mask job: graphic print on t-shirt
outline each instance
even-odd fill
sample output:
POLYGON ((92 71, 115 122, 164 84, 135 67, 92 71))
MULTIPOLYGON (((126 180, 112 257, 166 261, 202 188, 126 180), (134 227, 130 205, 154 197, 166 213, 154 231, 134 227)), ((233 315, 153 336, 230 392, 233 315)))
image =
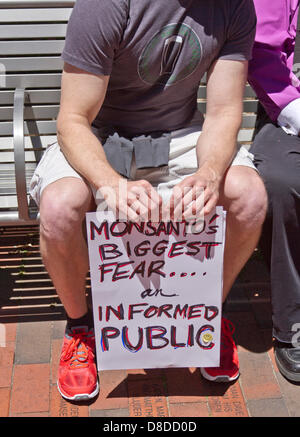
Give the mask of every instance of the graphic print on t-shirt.
POLYGON ((186 78, 194 72, 202 57, 202 48, 201 43, 197 35, 190 26, 183 23, 176 23, 167 25, 154 35, 143 50, 138 63, 138 72, 141 79, 148 84, 156 84, 168 86, 172 85, 186 78))

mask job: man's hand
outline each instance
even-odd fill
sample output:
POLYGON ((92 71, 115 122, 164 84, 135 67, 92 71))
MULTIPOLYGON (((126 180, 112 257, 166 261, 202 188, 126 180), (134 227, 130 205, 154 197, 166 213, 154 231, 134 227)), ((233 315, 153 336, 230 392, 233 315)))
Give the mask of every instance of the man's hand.
POLYGON ((185 178, 179 183, 174 188, 170 201, 169 211, 165 209, 165 216, 169 213, 171 220, 178 221, 184 220, 188 222, 195 222, 201 220, 205 215, 210 213, 217 204, 219 196, 220 177, 218 177, 216 172, 211 167, 202 167, 194 174, 185 178))
POLYGON ((162 200, 156 191, 149 182, 145 180, 133 181, 128 181, 122 178, 121 178, 117 184, 109 184, 111 185, 101 187, 98 191, 96 201, 100 198, 104 198, 109 209, 113 211, 117 219, 122 220, 136 222, 148 221, 157 222, 161 220, 161 214, 162 200))

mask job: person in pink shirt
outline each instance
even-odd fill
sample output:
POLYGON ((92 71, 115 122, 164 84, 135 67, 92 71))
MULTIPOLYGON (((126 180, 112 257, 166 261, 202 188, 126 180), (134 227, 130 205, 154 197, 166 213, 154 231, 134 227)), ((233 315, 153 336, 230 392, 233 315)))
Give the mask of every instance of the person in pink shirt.
POLYGON ((299 6, 299 0, 254 0, 257 17, 257 27, 252 59, 249 64, 248 80, 258 96, 259 101, 258 116, 255 137, 251 150, 255 157, 255 163, 265 183, 269 198, 269 208, 261 239, 261 247, 270 267, 274 343, 276 361, 279 369, 284 376, 293 381, 300 381, 300 137, 300 83, 296 74, 298 65, 294 55, 300 48, 300 40, 295 52, 299 6))

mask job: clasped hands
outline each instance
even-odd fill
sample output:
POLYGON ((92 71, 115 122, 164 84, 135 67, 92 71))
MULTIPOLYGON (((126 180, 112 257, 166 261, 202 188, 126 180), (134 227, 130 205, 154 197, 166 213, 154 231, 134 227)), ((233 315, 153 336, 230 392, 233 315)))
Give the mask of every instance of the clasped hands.
POLYGON ((110 209, 115 213, 117 219, 135 222, 149 221, 153 222, 168 221, 181 221, 194 222, 201 221, 205 215, 209 214, 217 204, 219 196, 219 190, 220 180, 212 168, 200 169, 192 175, 184 178, 179 183, 174 186, 168 203, 164 203, 161 197, 150 183, 146 180, 130 181, 121 178, 116 182, 99 189, 101 195, 110 209))

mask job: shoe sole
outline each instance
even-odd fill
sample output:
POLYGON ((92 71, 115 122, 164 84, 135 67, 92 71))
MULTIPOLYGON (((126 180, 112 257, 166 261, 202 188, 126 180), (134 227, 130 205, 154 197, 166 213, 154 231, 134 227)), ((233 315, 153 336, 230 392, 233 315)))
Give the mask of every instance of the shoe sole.
POLYGON ((98 380, 97 382, 96 389, 91 393, 90 394, 86 393, 79 394, 72 396, 67 396, 60 388, 58 382, 57 383, 57 387, 59 392, 64 399, 71 401, 78 401, 76 402, 82 401, 86 401, 90 400, 94 398, 98 395, 100 387, 99 384, 98 380))
POLYGON ((282 365, 278 358, 277 357, 275 352, 275 361, 277 365, 279 371, 289 380, 295 382, 300 382, 300 374, 296 374, 285 369, 282 365))
POLYGON ((202 376, 206 379, 210 381, 223 383, 230 382, 234 381, 234 380, 238 379, 239 375, 240 375, 239 373, 236 375, 232 377, 231 377, 227 375, 219 375, 215 377, 212 376, 208 374, 205 370, 206 369, 201 368, 200 371, 202 376))

